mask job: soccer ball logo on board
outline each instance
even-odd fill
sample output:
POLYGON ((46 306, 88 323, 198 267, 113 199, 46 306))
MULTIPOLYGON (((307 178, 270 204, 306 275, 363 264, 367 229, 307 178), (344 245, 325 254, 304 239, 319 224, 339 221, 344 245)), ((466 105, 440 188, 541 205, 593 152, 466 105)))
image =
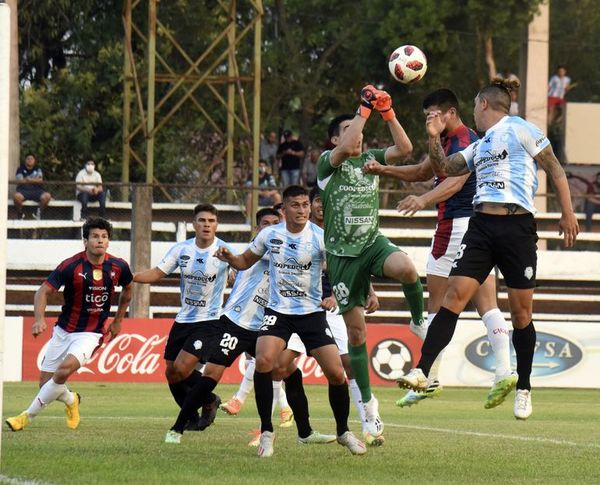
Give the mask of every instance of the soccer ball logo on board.
POLYGON ((412 355, 408 347, 400 341, 395 339, 387 339, 379 342, 373 349, 371 356, 371 364, 377 375, 383 379, 393 381, 409 372, 412 367, 412 355))

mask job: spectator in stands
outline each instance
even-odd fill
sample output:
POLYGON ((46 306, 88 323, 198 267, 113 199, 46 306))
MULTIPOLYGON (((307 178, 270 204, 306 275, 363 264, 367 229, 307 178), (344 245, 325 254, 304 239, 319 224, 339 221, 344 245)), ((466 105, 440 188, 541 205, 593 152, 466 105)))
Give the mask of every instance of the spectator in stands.
POLYGON ((308 188, 311 188, 315 186, 317 181, 317 163, 320 157, 321 151, 315 148, 309 149, 308 156, 304 160, 302 170, 301 180, 303 185, 308 188))
POLYGON ((567 74, 567 68, 563 65, 558 65, 555 74, 550 79, 548 87, 548 123, 549 125, 556 121, 558 117, 562 115, 566 103, 565 98, 566 94, 577 84, 571 82, 571 78, 567 74))
POLYGON ((276 161, 278 148, 278 144, 277 133, 274 131, 270 131, 266 138, 261 139, 260 150, 260 159, 265 160, 271 167, 273 170, 276 166, 276 161))
POLYGON ((25 162, 17 169, 16 178, 19 182, 14 195, 14 202, 18 219, 24 218, 23 203, 28 200, 34 201, 39 203, 39 207, 34 217, 40 220, 42 211, 48 204, 51 198, 51 194, 45 190, 42 184, 43 178, 43 173, 41 168, 38 166, 35 158, 31 153, 25 157, 25 162))
POLYGON ((589 185, 588 193, 585 204, 586 222, 586 231, 591 232, 592 230, 592 219, 594 213, 600 213, 600 172, 596 173, 595 181, 589 185))
POLYGON ((303 145, 293 134, 290 130, 284 130, 283 135, 285 141, 278 147, 277 155, 280 160, 280 173, 282 188, 284 189, 291 185, 298 185, 300 182, 300 175, 301 163, 305 154, 305 149, 303 145))
POLYGON ((83 168, 78 173, 76 177, 76 194, 77 200, 82 204, 81 215, 81 219, 86 219, 88 215, 88 203, 92 201, 97 201, 100 205, 100 217, 105 218, 106 210, 106 193, 103 189, 101 175, 95 169, 95 162, 92 160, 88 160, 83 168))
MULTIPOLYGON (((281 202, 281 197, 277 188, 278 187, 274 176, 271 174, 269 164, 264 160, 260 160, 258 170, 258 187, 264 190, 259 191, 258 204, 260 206, 271 206, 280 202, 281 202)), ((246 214, 247 218, 251 217, 250 209, 251 207, 251 203, 252 191, 248 191, 246 198, 246 214)), ((249 175, 245 185, 248 187, 253 187, 252 175, 249 175)))

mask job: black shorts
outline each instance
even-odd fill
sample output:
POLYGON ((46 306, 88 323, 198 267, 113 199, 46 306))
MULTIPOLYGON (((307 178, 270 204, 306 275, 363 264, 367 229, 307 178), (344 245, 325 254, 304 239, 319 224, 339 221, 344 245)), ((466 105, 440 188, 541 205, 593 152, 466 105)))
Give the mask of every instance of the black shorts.
POLYGON ((40 202, 42 195, 46 192, 44 188, 40 186, 32 185, 30 186, 23 186, 16 188, 16 192, 20 193, 24 198, 26 200, 31 201, 40 202))
POLYGON ((164 359, 168 361, 175 361, 177 356, 182 349, 196 356, 202 362, 206 362, 214 343, 214 340, 221 327, 219 320, 208 320, 199 322, 185 323, 174 322, 169 334, 164 353, 164 359))
POLYGON ((255 357, 256 341, 259 335, 257 331, 248 330, 239 326, 234 323, 227 317, 223 315, 220 320, 220 329, 215 338, 213 347, 213 351, 207 361, 211 363, 227 367, 231 366, 239 355, 246 352, 255 357))
POLYGON ((307 353, 314 349, 322 347, 331 344, 336 345, 333 335, 327 323, 325 311, 321 311, 303 315, 290 315, 279 313, 266 307, 262 325, 259 333, 259 337, 265 335, 275 336, 283 339, 287 343, 292 333, 297 333, 304 344, 307 353))
POLYGON ((450 276, 467 276, 477 279, 481 284, 485 280, 494 266, 498 267, 504 277, 507 287, 517 289, 525 289, 534 288, 536 283, 537 253, 537 240, 536 223, 532 214, 508 215, 492 215, 475 212, 469 221, 468 227, 454 261, 450 276))

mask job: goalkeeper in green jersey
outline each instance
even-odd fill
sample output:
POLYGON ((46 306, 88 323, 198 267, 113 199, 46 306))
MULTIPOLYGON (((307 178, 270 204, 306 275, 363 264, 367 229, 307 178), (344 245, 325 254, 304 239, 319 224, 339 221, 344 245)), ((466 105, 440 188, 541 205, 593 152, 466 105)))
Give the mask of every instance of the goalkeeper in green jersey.
POLYGON ((361 103, 356 115, 340 115, 329 124, 328 135, 335 148, 322 154, 318 163, 318 184, 323 202, 325 222, 325 241, 328 269, 333 290, 348 331, 349 351, 353 372, 361 392, 367 424, 367 431, 375 437, 383 433, 383 424, 379 416, 377 399, 371 395, 364 311, 365 301, 369 295, 371 275, 392 278, 401 282, 411 313, 413 322, 418 325, 423 322, 423 290, 415 267, 409 257, 379 232, 378 216, 379 202, 379 176, 362 172, 364 164, 370 160, 376 160, 380 163, 396 163, 405 159, 412 152, 412 145, 404 130, 396 118, 389 94, 370 85, 361 90, 361 103), (362 152, 363 129, 370 115, 374 110, 379 112, 390 129, 394 144, 386 149, 375 149, 362 152))

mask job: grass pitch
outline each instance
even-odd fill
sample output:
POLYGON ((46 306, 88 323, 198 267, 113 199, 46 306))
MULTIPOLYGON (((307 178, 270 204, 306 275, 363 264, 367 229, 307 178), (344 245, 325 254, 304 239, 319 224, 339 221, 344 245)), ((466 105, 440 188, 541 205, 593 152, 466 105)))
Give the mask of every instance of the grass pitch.
MULTIPOLYGON (((258 423, 252 395, 239 416, 232 417, 220 412, 214 425, 203 432, 186 432, 180 445, 163 444, 164 434, 175 420, 177 410, 165 384, 108 384, 74 383, 71 387, 82 394, 81 425, 77 430, 69 430, 64 423, 63 404, 54 402, 24 431, 12 433, 3 425, 0 482, 17 484, 30 483, 75 484, 134 483, 154 484, 173 483, 241 484, 252 483, 320 484, 425 483, 600 483, 600 411, 598 390, 533 390, 533 416, 525 422, 515 420, 512 413, 513 394, 501 407, 490 410, 483 409, 487 389, 446 388, 441 397, 402 410, 393 404, 404 392, 395 388, 376 388, 385 427, 386 444, 380 448, 370 448, 366 456, 356 457, 338 445, 298 445, 294 428, 276 429, 275 454, 271 459, 258 459, 255 448, 247 448, 248 434, 258 423)), ((307 386, 313 428, 322 432, 335 433, 325 386, 307 386)), ((30 403, 37 390, 35 383, 8 383, 4 389, 4 417, 18 414, 30 403)), ((218 386, 217 391, 224 400, 232 395, 235 386, 218 386)), ((355 412, 351 409, 351 429, 359 436, 361 429, 355 412)))

